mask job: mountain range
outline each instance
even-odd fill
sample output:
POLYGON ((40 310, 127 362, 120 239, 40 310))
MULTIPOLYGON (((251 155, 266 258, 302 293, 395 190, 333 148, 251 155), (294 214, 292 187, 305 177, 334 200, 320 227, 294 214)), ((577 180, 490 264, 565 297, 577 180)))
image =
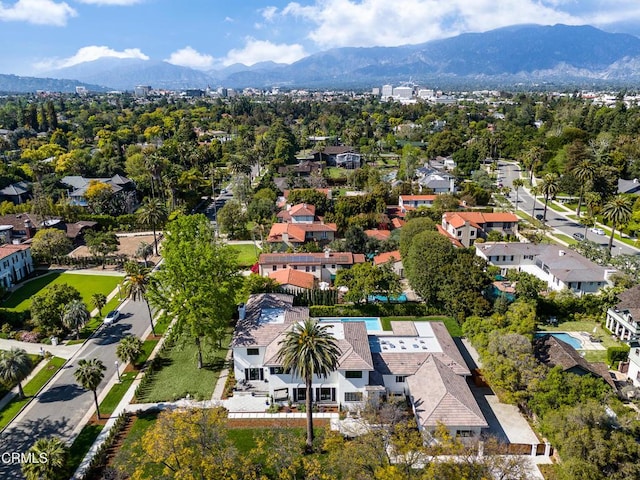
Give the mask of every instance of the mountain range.
POLYGON ((611 33, 589 26, 559 26, 522 25, 512 26, 481 33, 469 33, 450 38, 420 44, 395 47, 337 48, 311 55, 289 65, 266 62, 249 67, 237 64, 221 70, 203 71, 150 60, 104 58, 53 71, 47 72, 46 87, 38 87, 40 79, 0 75, 0 91, 26 92, 37 89, 68 91, 80 82, 90 90, 132 90, 135 85, 150 85, 154 88, 174 89, 215 87, 221 85, 235 88, 284 86, 294 88, 368 88, 384 84, 410 81, 439 88, 469 87, 488 88, 522 85, 529 87, 542 84, 558 86, 630 86, 640 81, 640 38, 629 34, 611 33))

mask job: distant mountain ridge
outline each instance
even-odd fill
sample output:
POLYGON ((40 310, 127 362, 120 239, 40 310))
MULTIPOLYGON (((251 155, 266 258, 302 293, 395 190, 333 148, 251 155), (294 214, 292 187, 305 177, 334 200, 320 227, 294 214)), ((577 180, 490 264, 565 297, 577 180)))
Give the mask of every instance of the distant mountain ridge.
POLYGON ((237 63, 224 69, 205 72, 162 62, 131 59, 101 59, 50 72, 49 77, 73 78, 86 83, 121 90, 132 90, 137 84, 146 84, 156 88, 174 89, 214 87, 220 85, 234 88, 284 86, 299 88, 367 88, 384 84, 410 81, 442 87, 467 86, 489 87, 548 82, 557 85, 632 85, 640 80, 640 38, 629 34, 609 33, 590 26, 559 26, 521 25, 506 27, 482 33, 467 33, 455 37, 399 47, 337 48, 313 54, 290 65, 265 62, 248 67, 237 63))

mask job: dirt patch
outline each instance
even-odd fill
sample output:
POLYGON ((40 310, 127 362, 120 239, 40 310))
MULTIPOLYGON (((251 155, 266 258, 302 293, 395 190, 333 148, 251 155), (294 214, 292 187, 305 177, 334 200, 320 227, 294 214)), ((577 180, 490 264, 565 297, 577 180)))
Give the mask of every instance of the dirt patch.
MULTIPOLYGON (((152 245, 154 242, 153 235, 142 235, 128 236, 118 235, 120 243, 118 250, 114 255, 123 256, 133 259, 135 258, 135 254, 137 249, 142 242, 152 245)), ((68 255, 74 258, 90 257, 94 256, 90 252, 87 246, 80 246, 68 255)), ((149 259, 150 264, 156 264, 160 258, 159 256, 152 255, 149 259)), ((160 243, 161 236, 158 234, 158 242, 160 243)))

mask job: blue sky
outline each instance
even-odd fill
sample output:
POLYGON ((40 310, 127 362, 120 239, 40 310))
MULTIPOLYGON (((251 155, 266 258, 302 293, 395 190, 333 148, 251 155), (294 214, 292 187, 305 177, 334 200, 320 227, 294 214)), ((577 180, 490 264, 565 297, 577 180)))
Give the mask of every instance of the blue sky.
POLYGON ((252 64, 269 60, 284 63, 291 63, 309 54, 334 47, 353 46, 392 46, 418 43, 468 32, 478 32, 520 23, 556 24, 591 24, 607 30, 636 33, 640 18, 640 1, 634 0, 287 0, 0 0, 0 73, 32 75, 106 56, 128 57, 158 60, 205 70, 216 69, 236 63, 252 64))

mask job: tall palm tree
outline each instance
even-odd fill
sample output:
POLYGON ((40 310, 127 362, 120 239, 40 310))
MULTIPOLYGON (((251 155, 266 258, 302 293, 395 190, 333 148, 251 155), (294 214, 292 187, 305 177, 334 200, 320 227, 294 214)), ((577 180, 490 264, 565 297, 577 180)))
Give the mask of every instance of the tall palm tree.
POLYGON ((97 292, 99 293, 96 293, 92 294, 91 299, 93 306, 97 309, 100 316, 102 315, 102 309, 106 304, 106 300, 107 302, 106 296, 102 293, 97 292))
POLYGON ((556 194, 559 188, 559 180, 557 174, 549 173, 544 176, 540 188, 545 200, 544 203, 543 219, 543 223, 546 223, 546 216, 548 204, 548 201, 553 198, 556 194))
POLYGON ((580 183, 580 187, 579 200, 576 213, 580 218, 580 212, 584 193, 585 185, 592 181, 594 177, 596 169, 595 164, 588 159, 584 159, 575 166, 572 171, 573 175, 577 178, 580 183))
POLYGON ((541 147, 537 146, 533 146, 526 152, 523 158, 523 162, 529 169, 529 182, 533 185, 533 179, 535 167, 542 159, 544 151, 541 147))
POLYGON ((33 459, 22 464, 22 473, 27 480, 56 480, 68 477, 65 472, 69 455, 69 448, 60 438, 54 437, 39 438, 28 450, 28 459, 33 459))
POLYGON ((140 355, 142 351, 142 347, 143 343, 138 337, 129 334, 123 337, 120 341, 117 348, 116 353, 117 357, 124 363, 131 363, 133 364, 140 355))
POLYGON ((148 263, 148 259, 154 252, 153 247, 145 242, 141 242, 136 249, 135 256, 142 259, 144 262, 146 268, 148 263))
POLYGON ((517 178, 512 181, 513 190, 514 188, 516 195, 516 201, 515 203, 516 211, 518 210, 519 196, 519 188, 523 187, 524 185, 524 180, 520 178, 517 178))
POLYGON ((612 249, 614 236, 616 228, 628 223, 632 215, 632 202, 629 197, 622 195, 617 195, 603 206, 602 210, 602 214, 605 220, 612 223, 612 229, 609 241, 608 248, 610 255, 612 249))
POLYGON ((67 304, 64 310, 62 321, 63 325, 70 330, 76 330, 76 339, 79 339, 80 330, 88 321, 90 317, 89 311, 87 309, 85 304, 80 300, 73 300, 67 304))
POLYGON ((312 385, 314 376, 325 378, 337 369, 339 358, 341 354, 336 339, 329 330, 330 325, 322 325, 316 321, 307 318, 303 323, 299 323, 286 333, 284 339, 279 344, 278 359, 282 361, 282 365, 285 371, 291 370, 292 375, 300 377, 304 379, 306 390, 307 435, 306 444, 307 451, 312 451, 314 438, 312 414, 312 385))
POLYGON ((94 358, 89 360, 85 359, 81 359, 78 363, 78 366, 74 372, 74 376, 77 382, 84 388, 93 392, 98 419, 100 419, 99 405, 97 395, 97 389, 104 376, 104 372, 106 368, 101 360, 94 358))
POLYGON ((126 276, 124 280, 124 291, 126 297, 134 301, 140 300, 145 302, 148 310, 152 332, 154 336, 156 335, 153 321, 153 317, 147 297, 147 292, 150 280, 150 270, 133 262, 128 262, 125 266, 126 276))
POLYGON ((141 206, 138 210, 137 213, 138 220, 145 225, 150 225, 153 230, 154 244, 155 254, 158 255, 158 250, 156 232, 157 226, 165 221, 167 217, 167 211, 166 206, 161 199, 153 198, 146 198, 141 206))
POLYGON ((17 383, 20 399, 25 397, 21 382, 28 376, 32 369, 32 361, 25 350, 13 347, 8 351, 4 351, 0 353, 0 381, 9 387, 17 383))

